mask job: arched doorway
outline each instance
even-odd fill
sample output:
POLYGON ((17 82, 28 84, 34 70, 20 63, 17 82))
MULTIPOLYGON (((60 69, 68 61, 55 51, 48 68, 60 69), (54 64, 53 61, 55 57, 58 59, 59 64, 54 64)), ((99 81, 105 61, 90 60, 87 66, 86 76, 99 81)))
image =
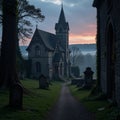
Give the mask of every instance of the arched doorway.
POLYGON ((107 59, 107 92, 108 98, 112 99, 113 100, 115 96, 115 41, 113 27, 111 23, 108 25, 107 38, 107 55, 106 53, 107 57, 106 55, 107 59))

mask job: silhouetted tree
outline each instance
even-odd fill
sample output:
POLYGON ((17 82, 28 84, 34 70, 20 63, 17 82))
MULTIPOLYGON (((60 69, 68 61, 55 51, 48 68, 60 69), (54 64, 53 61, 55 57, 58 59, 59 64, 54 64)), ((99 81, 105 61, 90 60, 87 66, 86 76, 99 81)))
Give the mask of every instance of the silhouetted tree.
POLYGON ((39 8, 35 8, 35 6, 28 4, 30 3, 26 0, 18 0, 18 12, 17 27, 18 34, 17 37, 17 61, 19 62, 18 67, 19 65, 18 69, 18 73, 19 72, 23 71, 25 61, 23 59, 21 55, 20 49, 19 46, 19 40, 21 40, 25 41, 27 39, 25 38, 30 38, 32 34, 32 24, 30 20, 31 17, 34 21, 39 22, 41 22, 44 18, 45 17, 41 14, 41 10, 39 8))
MULTIPOLYGON (((23 40, 23 42, 27 39, 25 38, 30 38, 32 34, 32 24, 30 20, 30 19, 34 19, 34 21, 38 22, 42 22, 40 21, 44 20, 44 15, 41 14, 41 10, 40 9, 35 7, 35 6, 28 4, 30 3, 26 0, 18 0, 18 5, 17 7, 18 11, 17 15, 18 13, 17 22, 17 41, 16 45, 17 45, 16 51, 17 49, 16 55, 17 53, 17 59, 20 63, 19 63, 20 65, 18 66, 25 66, 22 64, 20 64, 25 62, 24 61, 21 55, 20 49, 19 46, 19 40, 23 40)), ((1 23, 3 16, 1 11, 0 14, 0 23, 1 23)), ((1 2, 2 0, 0 2, 0 11, 2 7, 2 6, 1 2)), ((21 71, 21 69, 18 70, 21 71)), ((20 68, 22 67, 18 67, 20 68)))
POLYGON ((17 28, 17 0, 3 0, 3 9, 2 7, 3 11, 3 17, 2 22, 3 26, 2 29, 3 33, 2 34, 2 40, 1 57, 1 61, 0 78, 0 87, 5 89, 6 88, 10 87, 10 86, 16 82, 19 82, 16 71, 16 49, 17 28))
MULTIPOLYGON (((44 20, 45 16, 44 18, 44 15, 41 14, 41 10, 40 8, 36 8, 34 5, 30 5, 28 1, 26 0, 18 0, 18 7, 17 5, 18 13, 17 23, 18 25, 18 31, 19 39, 21 39, 25 40, 25 37, 29 38, 31 35, 32 31, 31 26, 32 28, 32 22, 31 24, 30 18, 35 19, 33 20, 37 22, 41 21, 40 22, 44 20)), ((2 7, 2 0, 0 0, 0 11, 2 7)), ((0 21, 1 21, 3 16, 1 11, 0 16, 0 21)))

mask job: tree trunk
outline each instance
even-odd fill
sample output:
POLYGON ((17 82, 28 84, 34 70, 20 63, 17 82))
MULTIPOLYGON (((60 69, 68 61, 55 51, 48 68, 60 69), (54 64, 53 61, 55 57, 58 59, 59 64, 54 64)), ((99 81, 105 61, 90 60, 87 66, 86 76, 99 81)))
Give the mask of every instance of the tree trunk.
POLYGON ((17 40, 16 42, 17 34, 17 22, 16 24, 17 18, 17 0, 3 0, 3 27, 2 40, 1 57, 1 63, 0 80, 0 87, 3 88, 8 88, 13 84, 18 81, 18 79, 16 71, 16 44, 17 40))

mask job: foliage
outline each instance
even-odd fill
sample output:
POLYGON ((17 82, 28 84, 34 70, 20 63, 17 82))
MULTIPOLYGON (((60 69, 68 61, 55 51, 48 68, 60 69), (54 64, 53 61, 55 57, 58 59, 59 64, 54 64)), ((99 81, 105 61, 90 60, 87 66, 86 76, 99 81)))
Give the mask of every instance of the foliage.
POLYGON ((30 18, 34 19, 34 21, 38 22, 42 22, 40 21, 44 20, 44 15, 41 14, 41 9, 39 8, 35 8, 35 7, 34 5, 30 5, 28 1, 26 0, 18 0, 18 24, 19 22, 18 27, 19 37, 22 39, 29 38, 31 35, 32 31, 31 26, 32 28, 32 22, 31 24, 30 18))
MULTIPOLYGON (((30 38, 32 32, 32 28, 30 27, 32 27, 32 23, 30 22, 30 18, 34 19, 34 21, 39 22, 43 21, 45 17, 44 16, 43 14, 42 16, 41 10, 40 8, 36 8, 34 5, 30 5, 28 1, 26 0, 18 0, 18 9, 17 7, 18 11, 18 21, 17 19, 18 25, 18 31, 19 39, 21 39, 25 40, 25 38, 30 38)), ((2 0, 0 0, 0 12, 2 8, 2 0)), ((0 18, 0 24, 2 21, 2 13, 1 11, 0 18)))
POLYGON ((46 90, 38 89, 38 81, 34 80, 31 80, 28 79, 21 81, 25 87, 31 91, 29 95, 25 94, 24 93, 23 104, 23 110, 16 110, 6 107, 5 107, 8 103, 8 91, 0 91, 0 119, 3 120, 34 120, 45 120, 46 116, 51 108, 54 104, 58 98, 61 86, 61 84, 56 82, 52 83, 52 85, 49 90, 46 90))
MULTIPOLYGON (((24 64, 25 62, 22 57, 20 52, 19 45, 19 40, 23 40, 23 42, 28 38, 30 38, 32 34, 32 24, 30 20, 31 19, 32 19, 37 22, 40 22, 44 20, 44 15, 42 15, 41 10, 40 8, 36 8, 35 6, 28 4, 30 3, 26 0, 18 0, 17 13, 18 16, 17 21, 17 35, 16 40, 17 38, 16 42, 17 41, 16 47, 17 46, 16 50, 17 58, 17 68, 18 72, 26 71, 25 70, 24 68, 25 64, 24 64)), ((2 11, 2 1, 4 0, 0 0, 0 23, 2 23, 3 16, 2 11)), ((11 8, 10 9, 11 11, 11 8)))

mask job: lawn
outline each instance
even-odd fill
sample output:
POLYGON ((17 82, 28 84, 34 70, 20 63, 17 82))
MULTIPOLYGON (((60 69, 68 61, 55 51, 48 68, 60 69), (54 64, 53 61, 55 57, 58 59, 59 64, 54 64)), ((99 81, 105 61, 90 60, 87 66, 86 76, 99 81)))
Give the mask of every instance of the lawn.
POLYGON ((7 104, 8 106, 9 96, 9 92, 7 91, 0 91, 0 120, 45 120, 46 117, 49 111, 52 107, 58 98, 60 92, 61 84, 62 83, 54 82, 50 86, 49 90, 46 90, 38 89, 38 81, 34 80, 23 80, 21 81, 25 88, 26 88, 31 92, 28 94, 24 94, 23 101, 23 110, 17 110, 6 107, 7 104))
POLYGON ((96 120, 116 120, 115 117, 118 111, 116 110, 118 109, 112 106, 111 105, 107 100, 93 100, 91 96, 90 98, 90 90, 77 90, 79 89, 75 86, 71 85, 69 87, 72 94, 77 100, 84 104, 84 105, 88 110, 89 111, 93 112, 95 114, 96 118, 96 120))

